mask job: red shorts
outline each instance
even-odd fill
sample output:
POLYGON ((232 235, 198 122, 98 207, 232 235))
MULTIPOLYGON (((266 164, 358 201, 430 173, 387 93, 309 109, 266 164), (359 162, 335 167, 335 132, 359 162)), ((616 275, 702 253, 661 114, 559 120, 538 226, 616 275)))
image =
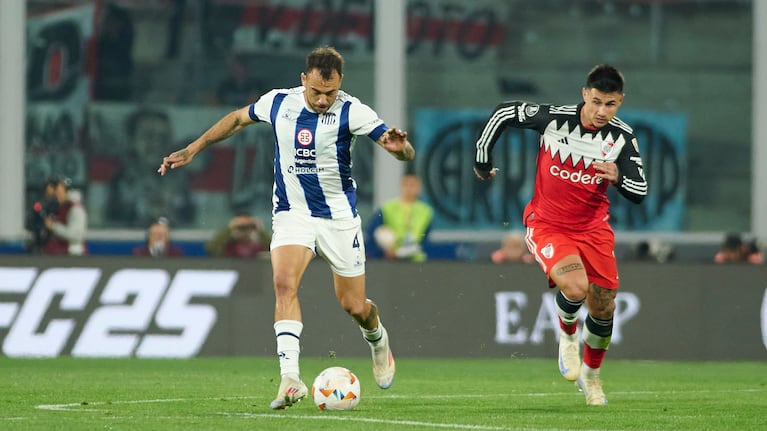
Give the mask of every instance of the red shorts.
POLYGON ((542 223, 532 223, 533 226, 528 226, 526 232, 526 241, 528 248, 547 276, 551 285, 553 286, 549 273, 551 269, 559 260, 569 255, 578 255, 583 262, 589 282, 607 289, 618 289, 619 281, 616 259, 614 253, 614 234, 608 223, 592 231, 584 232, 565 232, 561 230, 551 228, 542 223))

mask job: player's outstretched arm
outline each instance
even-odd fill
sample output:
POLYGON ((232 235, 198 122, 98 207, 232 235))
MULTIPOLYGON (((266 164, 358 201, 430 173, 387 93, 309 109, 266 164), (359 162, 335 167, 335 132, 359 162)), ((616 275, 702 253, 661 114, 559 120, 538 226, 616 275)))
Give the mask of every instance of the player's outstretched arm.
POLYGON ((396 128, 391 128, 378 139, 377 143, 380 145, 397 159, 403 161, 408 161, 413 160, 415 156, 415 152, 414 148, 407 138, 407 132, 396 128))
POLYGON ((256 122, 250 118, 248 111, 250 106, 247 106, 231 112, 222 118, 199 137, 184 148, 178 150, 163 158, 162 162, 157 172, 164 176, 170 169, 175 169, 190 164, 195 155, 211 145, 227 138, 235 134, 245 127, 256 122))

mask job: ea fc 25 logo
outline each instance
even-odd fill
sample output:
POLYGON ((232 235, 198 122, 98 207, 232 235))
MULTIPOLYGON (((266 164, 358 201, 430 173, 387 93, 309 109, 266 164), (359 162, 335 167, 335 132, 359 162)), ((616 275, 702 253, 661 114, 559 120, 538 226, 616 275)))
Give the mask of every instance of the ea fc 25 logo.
POLYGON ((204 298, 225 298, 229 296, 238 278, 237 272, 229 270, 178 270, 173 277, 164 269, 122 269, 115 272, 103 283, 103 289, 97 289, 103 276, 100 268, 50 268, 38 273, 38 268, 16 268, 0 267, 0 330, 9 328, 2 345, 3 354, 12 357, 55 357, 66 353, 65 348, 71 346, 70 355, 77 357, 150 357, 185 358, 195 356, 205 342, 218 317, 216 307, 206 304, 204 298), (24 300, 13 302, 6 299, 20 297, 24 300))

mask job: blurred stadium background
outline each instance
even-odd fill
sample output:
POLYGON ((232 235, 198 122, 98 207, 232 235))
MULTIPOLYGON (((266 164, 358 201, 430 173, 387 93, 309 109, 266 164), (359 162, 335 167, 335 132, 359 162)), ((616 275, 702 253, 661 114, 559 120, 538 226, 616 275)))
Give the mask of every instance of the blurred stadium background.
MULTIPOLYGON (((474 180, 471 171, 473 141, 487 114, 502 99, 575 104, 586 73, 595 64, 609 61, 621 69, 627 78, 626 99, 619 116, 636 128, 652 191, 645 204, 634 208, 615 198, 613 212, 620 257, 628 256, 638 243, 648 243, 681 265, 675 286, 684 285, 684 271, 697 272, 686 263, 708 265, 728 231, 759 241, 767 240, 767 149, 767 29, 767 5, 753 0, 457 0, 326 0, 32 0, 0 2, 0 128, 4 136, 0 161, 0 249, 9 268, 36 267, 41 275, 51 269, 103 265, 91 256, 78 261, 26 257, 24 216, 50 176, 65 175, 82 191, 89 218, 88 244, 91 255, 124 255, 143 241, 148 221, 159 216, 169 218, 173 237, 192 256, 204 256, 203 243, 235 214, 245 211, 269 221, 272 149, 269 128, 254 127, 204 153, 193 165, 162 180, 154 172, 163 156, 189 142, 224 113, 250 102, 259 91, 298 85, 306 52, 317 45, 335 45, 347 60, 343 89, 375 107, 387 122, 408 129, 419 154, 408 165, 392 164, 369 142, 358 142, 354 158, 362 218, 368 220, 377 204, 398 194, 398 177, 404 171, 417 172, 424 180, 423 198, 436 208, 432 260, 457 260, 488 272, 489 255, 508 231, 521 230, 521 211, 532 190, 530 148, 535 138, 523 133, 508 133, 498 154, 502 176, 488 186, 474 180), (239 100, 222 99, 217 90, 237 61, 243 61, 254 88, 239 100)), ((35 270, 3 288, 16 295, 34 291, 35 270)), ((722 287, 764 289, 764 271, 722 287)), ((185 260, 168 266, 169 271, 195 266, 228 268, 228 262, 185 260)), ((0 327, 10 328, 20 307, 13 306, 0 327)), ((114 260, 108 260, 104 271, 120 274, 114 260)))
MULTIPOLYGON (((766 212, 752 167, 767 164, 755 143, 760 141, 753 119, 765 101, 757 98, 754 74, 767 54, 756 49, 756 3, 749 0, 594 0, 492 1, 416 0, 391 3, 386 9, 402 7, 408 20, 388 29, 403 29, 406 38, 389 31, 389 46, 405 45, 405 53, 385 56, 385 64, 376 64, 375 4, 372 0, 341 2, 206 0, 106 1, 33 0, 3 4, 5 19, 25 13, 26 22, 2 28, 6 57, 21 56, 24 65, 5 61, 2 66, 6 89, 24 89, 22 105, 4 96, 4 128, 17 131, 4 141, 3 222, 0 237, 6 249, 26 234, 20 219, 50 175, 67 175, 82 192, 89 214, 89 241, 140 240, 149 217, 169 216, 176 240, 202 241, 240 210, 269 218, 271 149, 268 130, 256 128, 212 150, 186 172, 162 183, 166 193, 157 193, 160 182, 153 174, 160 157, 191 140, 222 113, 249 102, 253 92, 233 101, 216 98, 216 86, 227 77, 233 58, 244 60, 255 91, 297 85, 306 51, 324 43, 336 46, 347 58, 344 88, 377 108, 385 119, 410 130, 420 158, 405 168, 425 178, 424 198, 437 208, 434 241, 446 243, 469 242, 457 251, 440 249, 448 257, 485 258, 484 242, 496 245, 505 230, 521 229, 520 205, 529 197, 532 178, 522 168, 532 162, 518 157, 533 140, 523 134, 508 137, 508 161, 499 153, 505 178, 480 191, 470 175, 470 146, 488 111, 505 98, 575 104, 586 71, 595 63, 612 62, 627 75, 627 98, 621 116, 637 129, 653 191, 646 205, 632 209, 616 198, 613 213, 620 243, 653 236, 682 244, 717 246, 725 232, 741 232, 764 239, 766 212), (387 92, 404 96, 400 102, 384 100, 387 92)), ((362 217, 368 218, 376 204, 397 194, 397 184, 380 184, 403 168, 377 159, 373 146, 360 143, 355 154, 362 217)), ((94 244, 96 252, 110 252, 110 246, 94 244)))

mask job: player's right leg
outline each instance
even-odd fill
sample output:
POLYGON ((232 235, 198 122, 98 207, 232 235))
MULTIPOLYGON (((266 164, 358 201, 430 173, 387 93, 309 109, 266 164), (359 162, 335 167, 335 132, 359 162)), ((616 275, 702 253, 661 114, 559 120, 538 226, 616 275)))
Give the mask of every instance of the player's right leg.
POLYGON ((613 328, 613 315, 617 290, 604 288, 591 284, 587 301, 589 312, 586 318, 583 327, 584 353, 578 385, 584 393, 588 405, 607 405, 607 399, 602 388, 602 382, 600 376, 601 365, 606 352, 609 347, 613 328))
POLYGON ((389 338, 386 329, 382 324, 378 315, 377 307, 372 301, 368 300, 370 304, 370 311, 367 318, 360 325, 363 336, 371 348, 374 378, 378 386, 383 389, 387 389, 392 386, 396 370, 395 362, 393 356, 389 343, 389 338))
POLYGON ((390 347, 388 333, 386 329, 381 323, 376 305, 370 300, 365 298, 364 281, 364 276, 354 277, 342 277, 335 273, 336 292, 339 302, 347 313, 351 315, 357 322, 364 338, 370 347, 373 363, 373 372, 375 381, 380 388, 387 389, 392 385, 396 369, 392 352, 390 347))
POLYGON ((299 363, 301 334, 303 327, 300 305, 298 298, 298 287, 305 271, 314 254, 313 249, 308 245, 314 241, 311 230, 303 231, 292 226, 288 232, 283 228, 286 223, 294 225, 292 218, 285 212, 286 218, 275 217, 274 230, 280 240, 271 242, 271 259, 273 271, 273 282, 275 294, 275 322, 274 327, 277 344, 277 350, 280 366, 281 380, 277 395, 270 405, 271 409, 283 409, 291 406, 305 398, 309 394, 306 385, 301 381, 299 363))

